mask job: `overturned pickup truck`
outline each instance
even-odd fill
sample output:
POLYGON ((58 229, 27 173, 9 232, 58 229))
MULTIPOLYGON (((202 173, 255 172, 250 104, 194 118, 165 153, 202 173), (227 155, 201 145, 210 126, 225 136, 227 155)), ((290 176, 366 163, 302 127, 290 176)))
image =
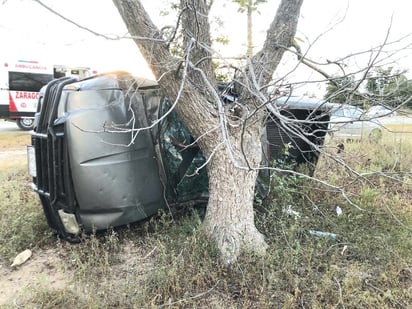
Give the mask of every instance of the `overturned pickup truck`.
MULTIPOLYGON (((74 239, 83 231, 101 230, 142 220, 169 206, 190 201, 207 203, 208 193, 208 176, 205 168, 197 174, 193 172, 206 161, 198 147, 180 147, 192 143, 193 139, 174 111, 163 117, 169 109, 168 102, 155 82, 132 77, 128 72, 113 72, 92 77, 81 81, 68 77, 52 81, 41 92, 28 154, 29 171, 33 179, 33 188, 38 193, 49 226, 63 238, 74 239)), ((320 102, 307 104, 301 99, 290 97, 276 104, 275 114, 299 120, 294 130, 286 129, 284 123, 276 117, 268 119, 265 152, 269 162, 285 156, 284 145, 289 145, 286 158, 299 164, 308 162, 315 167, 319 154, 319 148, 323 143, 329 118, 320 102), (322 121, 311 122, 313 117, 322 121)))

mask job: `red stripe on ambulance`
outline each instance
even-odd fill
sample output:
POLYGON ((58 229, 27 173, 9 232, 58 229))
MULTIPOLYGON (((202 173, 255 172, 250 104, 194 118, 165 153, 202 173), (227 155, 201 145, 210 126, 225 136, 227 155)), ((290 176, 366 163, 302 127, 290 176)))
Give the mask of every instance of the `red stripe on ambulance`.
POLYGON ((10 92, 9 95, 9 111, 13 112, 17 112, 18 111, 12 96, 10 92))

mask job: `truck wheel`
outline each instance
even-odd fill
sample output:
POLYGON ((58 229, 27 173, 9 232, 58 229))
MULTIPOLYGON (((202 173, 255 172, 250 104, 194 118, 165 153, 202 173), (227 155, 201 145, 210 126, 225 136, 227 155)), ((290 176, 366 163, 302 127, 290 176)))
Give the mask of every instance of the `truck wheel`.
POLYGON ((17 119, 16 123, 19 128, 23 130, 31 130, 33 129, 34 119, 30 118, 20 118, 18 119, 17 119))
POLYGON ((376 143, 380 141, 382 137, 382 131, 380 129, 376 128, 372 130, 369 134, 369 141, 374 142, 372 143, 376 143))

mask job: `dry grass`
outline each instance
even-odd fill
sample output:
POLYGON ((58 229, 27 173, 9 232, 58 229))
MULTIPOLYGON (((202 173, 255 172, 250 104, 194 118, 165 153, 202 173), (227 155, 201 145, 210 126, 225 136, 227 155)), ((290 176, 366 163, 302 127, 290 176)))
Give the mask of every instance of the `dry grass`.
POLYGON ((0 150, 0 181, 1 185, 0 196, 0 262, 4 262, 20 251, 26 249, 27 243, 32 247, 42 243, 44 239, 43 235, 46 231, 49 233, 44 222, 42 211, 36 195, 30 188, 30 178, 27 171, 27 165, 25 148, 28 135, 13 134, 0 134, 0 147, 6 145, 13 145, 10 151, 4 152, 0 150), (2 138, 6 135, 8 139, 2 138), (16 141, 11 141, 14 137, 16 141))
POLYGON ((383 135, 383 143, 386 144, 395 144, 401 146, 407 145, 411 145, 412 143, 412 124, 401 123, 399 124, 389 124, 385 125, 385 129, 383 135))
MULTIPOLYGON (((335 149, 331 148, 332 157, 322 156, 317 171, 318 177, 335 185, 340 185, 354 204, 358 205, 362 210, 355 208, 338 192, 330 187, 296 177, 275 176, 270 198, 256 204, 256 222, 270 246, 265 258, 244 254, 234 266, 229 268, 220 263, 216 248, 206 240, 201 228, 202 211, 192 209, 173 215, 165 213, 148 221, 99 235, 88 235, 79 245, 70 245, 57 241, 49 234, 39 205, 25 185, 29 181, 24 166, 18 164, 0 174, 2 189, 0 200, 0 239, 8 240, 0 243, 0 271, 8 268, 9 262, 16 252, 27 247, 37 250, 48 250, 51 244, 60 260, 61 269, 55 271, 65 273, 69 281, 56 290, 45 284, 42 288, 32 288, 16 295, 17 303, 22 307, 55 308, 163 308, 198 307, 207 308, 407 308, 412 302, 412 211, 410 202, 412 197, 411 157, 412 145, 408 133, 395 133, 385 132, 381 144, 347 143, 343 153, 337 154, 335 149), (309 231, 336 233, 336 237, 314 237, 309 231), (352 173, 335 159, 344 159, 358 174, 352 173), (284 212, 289 207, 301 214, 298 218, 284 212), (344 211, 340 217, 336 213, 337 205, 344 211)), ((392 127, 401 132, 404 128, 392 127)))
POLYGON ((26 156, 26 145, 30 144, 30 135, 26 132, 22 132, 16 133, 0 133, 0 170, 5 171, 13 168, 16 166, 22 166, 27 165, 26 156))
POLYGON ((29 144, 30 144, 30 137, 29 133, 22 131, 20 132, 0 133, 0 150, 11 149, 20 148, 24 147, 29 144))

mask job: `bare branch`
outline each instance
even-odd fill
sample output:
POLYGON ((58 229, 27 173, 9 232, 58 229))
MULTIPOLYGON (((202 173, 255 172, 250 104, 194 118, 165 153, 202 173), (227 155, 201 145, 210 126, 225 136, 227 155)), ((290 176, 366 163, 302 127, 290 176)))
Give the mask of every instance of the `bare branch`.
POLYGON ((156 39, 147 37, 135 36, 130 37, 126 36, 111 35, 107 35, 99 33, 87 27, 81 25, 68 18, 54 10, 39 0, 31 0, 37 3, 55 15, 59 17, 69 23, 72 24, 77 27, 98 37, 101 37, 108 40, 119 40, 125 38, 133 39, 138 40, 148 40, 152 41, 165 42, 165 40, 161 39, 162 38, 156 39))

